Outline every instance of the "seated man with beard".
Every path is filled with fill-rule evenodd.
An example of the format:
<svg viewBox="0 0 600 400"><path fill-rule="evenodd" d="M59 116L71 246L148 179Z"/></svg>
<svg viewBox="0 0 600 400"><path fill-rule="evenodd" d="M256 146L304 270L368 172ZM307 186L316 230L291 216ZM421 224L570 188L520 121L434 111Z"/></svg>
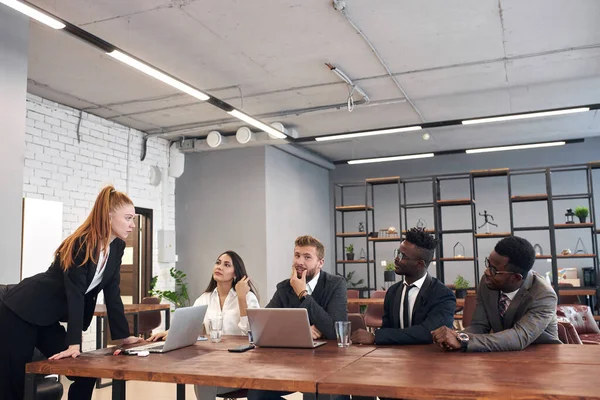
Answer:
<svg viewBox="0 0 600 400"><path fill-rule="evenodd" d="M266 308L306 308L309 317L313 339L337 339L334 326L335 321L347 321L347 292L345 278L322 271L325 251L323 244L315 238L310 236L301 236L296 239L295 244L291 278L280 282L274 295ZM263 400L280 399L289 392L250 390L247 395L249 400Z"/></svg>

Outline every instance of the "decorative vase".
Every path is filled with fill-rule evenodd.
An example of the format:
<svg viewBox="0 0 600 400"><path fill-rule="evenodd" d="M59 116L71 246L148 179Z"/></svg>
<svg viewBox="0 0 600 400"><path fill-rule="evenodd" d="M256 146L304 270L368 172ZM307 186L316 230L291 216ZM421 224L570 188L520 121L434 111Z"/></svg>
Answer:
<svg viewBox="0 0 600 400"><path fill-rule="evenodd" d="M458 298L465 298L467 290L465 289L456 289L455 292L455 297Z"/></svg>
<svg viewBox="0 0 600 400"><path fill-rule="evenodd" d="M579 218L579 222L582 223L586 223L587 219L587 217L577 217Z"/></svg>
<svg viewBox="0 0 600 400"><path fill-rule="evenodd" d="M458 242L454 245L453 250L453 254L454 258L464 258L465 256L465 249L462 243Z"/></svg>
<svg viewBox="0 0 600 400"><path fill-rule="evenodd" d="M354 253L346 253L346 257L348 261L350 261L354 260Z"/></svg>

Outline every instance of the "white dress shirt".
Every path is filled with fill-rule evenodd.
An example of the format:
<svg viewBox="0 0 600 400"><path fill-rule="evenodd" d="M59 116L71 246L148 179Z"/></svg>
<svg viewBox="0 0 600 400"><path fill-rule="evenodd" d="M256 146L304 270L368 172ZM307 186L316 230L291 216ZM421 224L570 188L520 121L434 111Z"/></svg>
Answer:
<svg viewBox="0 0 600 400"><path fill-rule="evenodd" d="M427 276L426 273L423 277L413 283L415 287L411 287L408 293L409 313L409 320L406 326L407 327L411 326L413 309L414 309L414 305L419 292ZM407 286L403 284L402 287L401 299L400 310L400 317L401 327L405 328L404 318L403 317L404 303L405 291L407 288Z"/></svg>
<svg viewBox="0 0 600 400"><path fill-rule="evenodd" d="M100 284L103 278L104 273L106 264L110 253L110 246L107 252L101 251L99 256L97 265L95 273L92 281L86 290L86 294L88 293Z"/></svg>
<svg viewBox="0 0 600 400"><path fill-rule="evenodd" d="M509 293L503 292L501 290L501 295L504 294L508 297L509 300L507 302L507 310L510 305L512 301L516 295L520 288L514 291Z"/></svg>
<svg viewBox="0 0 600 400"><path fill-rule="evenodd" d="M218 291L216 287L211 293L204 293L195 301L194 306L203 305L208 305L204 320L205 332L209 332L209 320L217 318L220 316L223 318L223 335L246 335L249 329L248 316L240 317L240 311L238 301L238 297L236 291L232 288L228 294L221 309ZM260 308L257 298L254 293L250 292L246 295L247 308Z"/></svg>
<svg viewBox="0 0 600 400"><path fill-rule="evenodd" d="M306 289L309 295L312 295L317 284L320 276L320 270L307 284L307 285Z"/></svg>

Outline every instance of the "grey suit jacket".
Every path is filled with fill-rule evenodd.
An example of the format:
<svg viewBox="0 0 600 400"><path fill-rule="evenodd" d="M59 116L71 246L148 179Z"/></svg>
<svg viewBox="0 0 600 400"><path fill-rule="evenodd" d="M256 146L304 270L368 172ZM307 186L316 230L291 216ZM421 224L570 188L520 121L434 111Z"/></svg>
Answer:
<svg viewBox="0 0 600 400"><path fill-rule="evenodd" d="M561 344L558 334L556 311L557 297L553 289L542 276L534 272L530 272L507 309L504 320L500 317L498 307L500 292L490 290L485 284L482 277L477 294L477 302L471 324L463 331L468 333L470 338L467 351L471 352L494 351L509 351L522 350L532 343L541 344Z"/></svg>
<svg viewBox="0 0 600 400"><path fill-rule="evenodd" d="M339 276L333 275L321 270L319 279L312 295L307 297L302 301L299 300L290 284L289 279L280 282L277 286L277 290L266 308L303 308L307 309L308 314L311 325L315 325L326 339L336 339L336 335L334 325L335 321L347 321L347 295L346 282L344 278Z"/></svg>

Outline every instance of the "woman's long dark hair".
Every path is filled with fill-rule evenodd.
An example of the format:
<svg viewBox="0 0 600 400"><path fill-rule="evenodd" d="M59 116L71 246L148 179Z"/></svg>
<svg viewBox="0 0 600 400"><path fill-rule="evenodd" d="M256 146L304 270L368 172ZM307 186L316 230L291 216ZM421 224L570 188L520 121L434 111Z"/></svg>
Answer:
<svg viewBox="0 0 600 400"><path fill-rule="evenodd" d="M235 291L235 286L240 279L248 275L246 270L245 265L242 259L235 251L227 250L218 256L219 259L223 255L227 255L231 258L234 269L234 275L235 277L232 283L232 287ZM211 294L217 286L217 282L211 274L211 279L205 291L206 292ZM256 288L252 282L249 282L250 291L255 294L258 300L258 292Z"/></svg>

